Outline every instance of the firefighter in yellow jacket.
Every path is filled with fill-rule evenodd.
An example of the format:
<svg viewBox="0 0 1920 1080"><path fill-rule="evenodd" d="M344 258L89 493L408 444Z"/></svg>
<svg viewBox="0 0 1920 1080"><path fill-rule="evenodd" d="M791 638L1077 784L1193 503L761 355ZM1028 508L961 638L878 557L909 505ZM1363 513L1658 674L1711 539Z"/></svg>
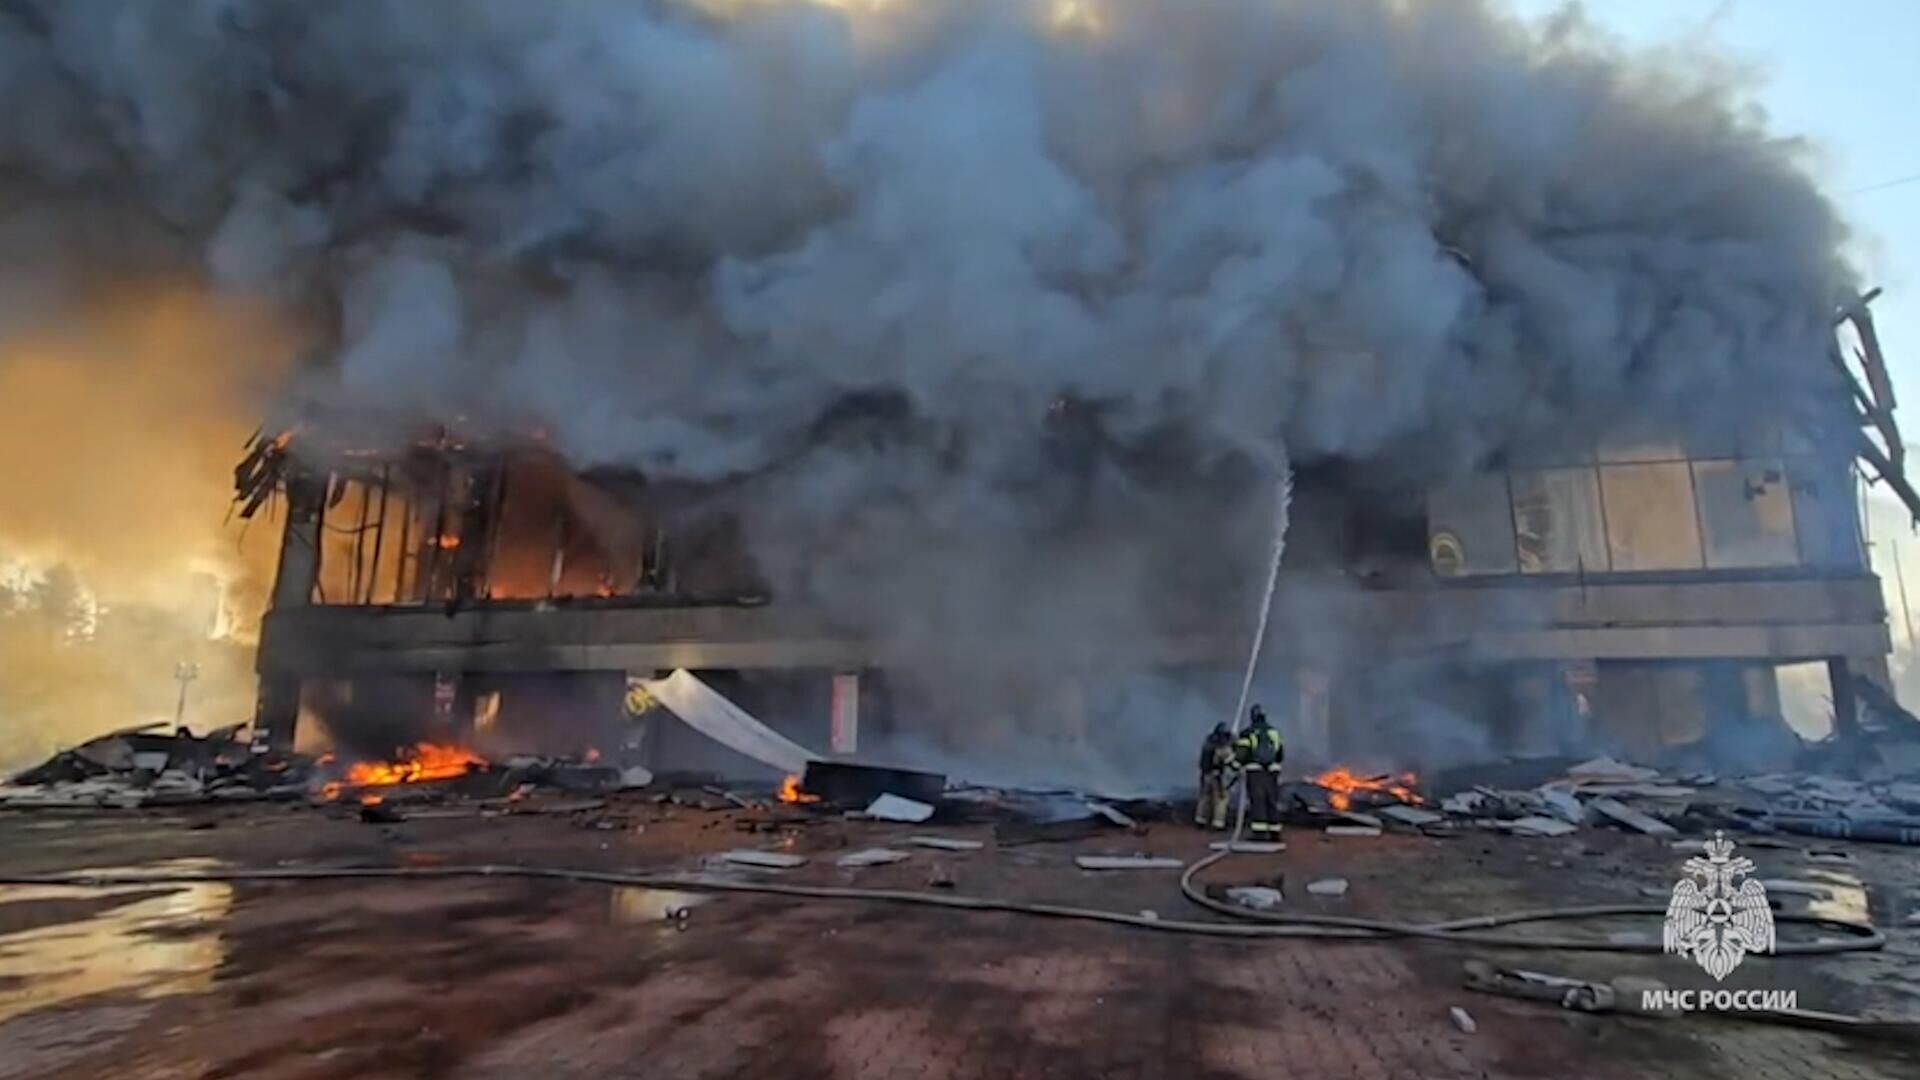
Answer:
<svg viewBox="0 0 1920 1080"><path fill-rule="evenodd" d="M1226 829L1229 808L1230 794L1234 785L1237 754L1231 733L1225 723L1216 725L1203 742L1199 756L1199 796L1196 804L1195 823L1198 828Z"/></svg>
<svg viewBox="0 0 1920 1080"><path fill-rule="evenodd" d="M1248 829L1251 839L1261 841L1277 839L1280 831L1279 782L1284 756L1284 744L1279 731L1270 725L1262 707L1256 704L1252 707L1249 727L1235 742L1235 756L1246 777Z"/></svg>

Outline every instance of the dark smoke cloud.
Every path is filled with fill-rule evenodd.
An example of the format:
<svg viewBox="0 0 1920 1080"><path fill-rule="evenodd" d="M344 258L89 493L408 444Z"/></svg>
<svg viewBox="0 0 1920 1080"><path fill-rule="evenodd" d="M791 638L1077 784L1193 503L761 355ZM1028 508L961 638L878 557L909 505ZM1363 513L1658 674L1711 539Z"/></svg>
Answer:
<svg viewBox="0 0 1920 1080"><path fill-rule="evenodd" d="M1584 429L1626 405L1650 415L1789 392L1822 366L1845 234L1829 204L1731 86L1622 53L1570 15L1533 29L1473 0L1137 0L807 3L475 0L14 0L0 5L0 160L8 215L58 213L79 198L151 217L223 285L275 297L315 329L326 361L299 392L550 431L573 460L709 484L739 513L775 586L975 676L1043 650L1051 663L1097 668L1119 632L1166 620L1180 597L1250 606L1278 461L1356 460L1419 482L1478 464L1519 431Z"/></svg>

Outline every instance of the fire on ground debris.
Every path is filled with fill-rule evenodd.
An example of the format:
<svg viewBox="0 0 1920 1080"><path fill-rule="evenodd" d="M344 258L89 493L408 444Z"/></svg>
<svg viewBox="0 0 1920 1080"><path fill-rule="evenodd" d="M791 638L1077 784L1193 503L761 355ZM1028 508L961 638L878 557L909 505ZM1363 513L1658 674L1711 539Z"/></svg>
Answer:
<svg viewBox="0 0 1920 1080"><path fill-rule="evenodd" d="M150 725L119 730L58 753L0 786L0 807L12 809L114 809L270 801L339 805L371 821L532 813L585 815L604 811L610 797L711 811L747 810L733 825L747 831L774 831L848 817L883 821L991 824L1002 847L1070 840L1181 818L1167 799L1105 800L1084 792L1016 790L950 783L939 774L844 761L812 761L801 778L730 788L699 774L664 775L587 750L575 756L490 759L469 747L427 743L397 751L389 760L355 762L268 750L245 740L238 725L199 734ZM1808 748L1792 773L1726 777L1632 765L1606 758L1513 760L1453 770L1430 779L1340 767L1281 785L1283 820L1345 837L1400 830L1444 839L1470 828L1546 838L1597 825L1661 837L1708 832L1791 833L1837 840L1920 844L1920 720L1881 703L1876 725L1855 737L1851 751L1837 740Z"/></svg>

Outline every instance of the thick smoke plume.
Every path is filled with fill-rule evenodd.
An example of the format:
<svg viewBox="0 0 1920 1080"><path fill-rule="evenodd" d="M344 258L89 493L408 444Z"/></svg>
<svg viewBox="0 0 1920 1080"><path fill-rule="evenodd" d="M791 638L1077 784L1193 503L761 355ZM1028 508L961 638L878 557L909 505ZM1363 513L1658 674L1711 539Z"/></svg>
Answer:
<svg viewBox="0 0 1920 1080"><path fill-rule="evenodd" d="M1529 28L1490 3L1393 0L843 0L833 3L462 0L13 0L0 6L0 165L11 215L137 217L174 239L150 261L271 302L317 346L287 399L366 404L510 431L539 426L580 466L612 465L705 486L737 514L777 592L889 640L951 717L995 712L1012 686L1125 668L1124 640L1218 611L1240 630L1266 545L1275 462L1352 461L1415 486L1482 463L1517 434L1589 430L1623 407L1654 417L1783 396L1820 373L1834 298L1849 282L1836 213L1731 86L1622 53L1572 15Z"/></svg>

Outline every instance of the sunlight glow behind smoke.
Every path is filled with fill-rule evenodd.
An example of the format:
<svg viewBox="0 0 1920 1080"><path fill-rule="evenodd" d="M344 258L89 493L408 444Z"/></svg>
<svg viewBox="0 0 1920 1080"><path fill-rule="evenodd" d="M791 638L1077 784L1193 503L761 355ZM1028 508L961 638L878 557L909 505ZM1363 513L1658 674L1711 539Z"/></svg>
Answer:
<svg viewBox="0 0 1920 1080"><path fill-rule="evenodd" d="M232 460L283 376L286 344L268 313L180 285L127 289L76 298L34 325L0 326L0 460L10 463L0 491L0 551L12 569L0 578L17 598L43 594L52 574L68 574L74 589L66 611L11 611L0 615L0 756L174 714L176 662L200 662L192 720L202 727L245 720L254 682L244 654L256 631L279 539L267 522L244 535L225 524Z"/></svg>

